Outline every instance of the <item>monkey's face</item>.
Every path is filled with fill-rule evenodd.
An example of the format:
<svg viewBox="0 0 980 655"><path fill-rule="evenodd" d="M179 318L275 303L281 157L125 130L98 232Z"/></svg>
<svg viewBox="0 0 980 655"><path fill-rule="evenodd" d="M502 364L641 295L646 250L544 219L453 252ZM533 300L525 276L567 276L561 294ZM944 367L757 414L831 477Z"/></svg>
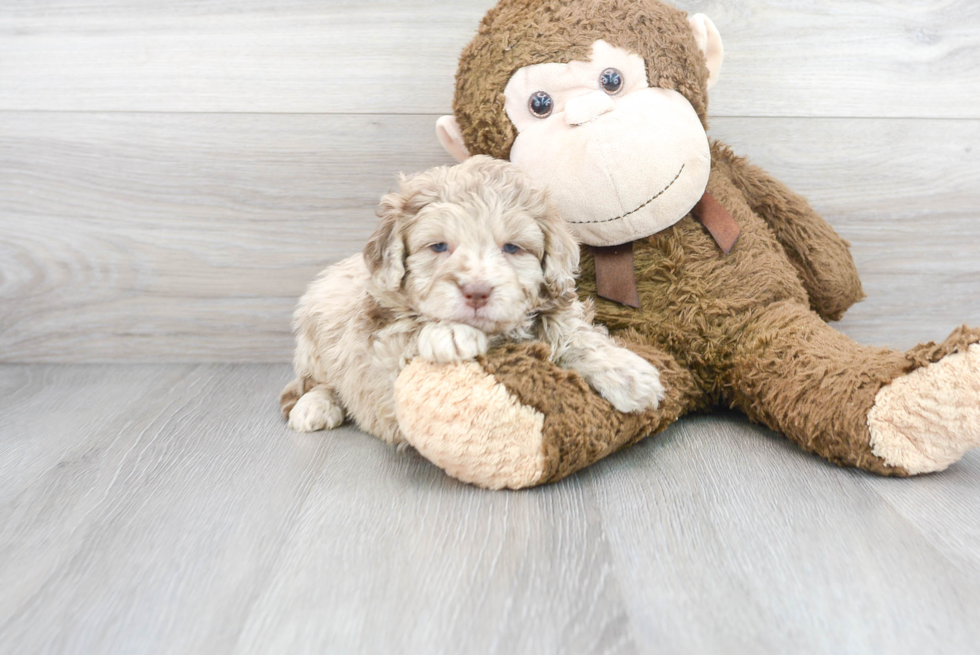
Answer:
<svg viewBox="0 0 980 655"><path fill-rule="evenodd" d="M600 40L593 43L591 60L537 64L521 68L512 76L505 90L505 111L518 132L509 159L527 172L541 186L548 189L562 216L583 243L596 246L617 245L658 232L682 219L704 194L710 170L710 150L705 130L692 104L677 91L649 87L644 58Z"/></svg>

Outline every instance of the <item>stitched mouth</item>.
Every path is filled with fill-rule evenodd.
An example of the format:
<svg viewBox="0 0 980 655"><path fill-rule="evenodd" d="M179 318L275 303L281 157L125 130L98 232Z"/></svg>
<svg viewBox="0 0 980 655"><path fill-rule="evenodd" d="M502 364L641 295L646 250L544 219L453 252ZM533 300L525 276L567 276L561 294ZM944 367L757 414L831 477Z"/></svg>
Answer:
<svg viewBox="0 0 980 655"><path fill-rule="evenodd" d="M611 222L624 219L629 216L639 211L653 202L667 191L680 177L686 165L682 164L678 172L672 180L659 192L639 206L632 210L620 216L612 218L606 219L587 221L575 221L567 220L568 223L577 224L598 224Z"/></svg>

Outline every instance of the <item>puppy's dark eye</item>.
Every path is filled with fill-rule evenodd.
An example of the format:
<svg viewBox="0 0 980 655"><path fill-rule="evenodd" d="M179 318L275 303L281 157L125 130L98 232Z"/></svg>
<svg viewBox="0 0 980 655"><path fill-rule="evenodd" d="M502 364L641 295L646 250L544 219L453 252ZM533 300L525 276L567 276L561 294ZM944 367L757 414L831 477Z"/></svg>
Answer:
<svg viewBox="0 0 980 655"><path fill-rule="evenodd" d="M430 246L431 250L437 253L442 253L448 251L448 244L444 242L434 243Z"/></svg>
<svg viewBox="0 0 980 655"><path fill-rule="evenodd" d="M511 243L506 243L502 248L503 252L510 254L516 254L522 250L519 246Z"/></svg>
<svg viewBox="0 0 980 655"><path fill-rule="evenodd" d="M600 78L600 84L604 91L610 95L614 95L620 91L623 87L623 78L621 72L613 68L608 68L601 73Z"/></svg>
<svg viewBox="0 0 980 655"><path fill-rule="evenodd" d="M552 97L546 92L540 91L533 94L529 99L528 106L531 113L538 118L545 118L552 113L554 103Z"/></svg>

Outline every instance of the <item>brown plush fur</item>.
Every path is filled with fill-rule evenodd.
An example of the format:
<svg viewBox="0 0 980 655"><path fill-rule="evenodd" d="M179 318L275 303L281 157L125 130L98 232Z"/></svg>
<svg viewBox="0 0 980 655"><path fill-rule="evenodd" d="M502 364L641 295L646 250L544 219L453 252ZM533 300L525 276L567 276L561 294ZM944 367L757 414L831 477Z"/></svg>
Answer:
<svg viewBox="0 0 980 655"><path fill-rule="evenodd" d="M547 347L539 343L507 344L491 352L483 361L484 368L524 405L533 408L544 416L543 438L547 467L540 482L545 483L559 480L624 447L662 430L686 413L704 408L704 396L699 394L692 375L667 354L640 341L630 341L630 333L622 333L619 341L654 365L660 373L667 394L657 410L638 414L616 412L607 401L591 391L579 374L550 365Z"/></svg>
<svg viewBox="0 0 980 655"><path fill-rule="evenodd" d="M677 91L688 99L707 129L707 69L684 12L653 0L605 0L601 2L569 2L565 0L503 0L486 14L475 37L462 53L456 79L454 110L470 154L484 154L507 159L517 133L504 113L504 89L513 73L524 66L547 62L566 63L575 60L588 60L592 42L603 39L612 45L643 54L646 63L649 85Z"/></svg>
<svg viewBox="0 0 980 655"><path fill-rule="evenodd" d="M807 201L757 167L738 157L725 145L715 142L712 145L712 158L719 174L728 177L748 202L751 210L764 220L782 246L806 289L811 307L825 320L838 321L850 306L864 298L861 282L849 252L849 245L812 209Z"/></svg>
<svg viewBox="0 0 980 655"><path fill-rule="evenodd" d="M732 254L725 256L702 225L689 216L664 231L634 243L635 268L642 309L634 309L596 297L595 264L587 248L583 253L579 293L595 298L596 316L615 336L659 369L667 395L658 410L634 416L615 412L576 375L549 364L547 349L533 344L510 345L490 352L483 366L521 402L545 416L543 432L548 468L543 481L556 480L662 428L686 413L720 405L736 408L827 460L886 475L908 475L902 468L888 465L871 451L868 417L880 388L898 378L980 341L980 331L962 327L941 344L926 344L906 353L858 345L823 322L837 319L864 295L848 246L802 197L715 142L708 191L725 206L742 230ZM599 38L641 54L647 62L650 84L680 91L705 121L707 68L683 13L653 0L504 0L485 17L478 34L461 56L454 110L470 152L507 157L516 134L503 109L503 90L514 71L527 65L587 58L589 45Z"/></svg>

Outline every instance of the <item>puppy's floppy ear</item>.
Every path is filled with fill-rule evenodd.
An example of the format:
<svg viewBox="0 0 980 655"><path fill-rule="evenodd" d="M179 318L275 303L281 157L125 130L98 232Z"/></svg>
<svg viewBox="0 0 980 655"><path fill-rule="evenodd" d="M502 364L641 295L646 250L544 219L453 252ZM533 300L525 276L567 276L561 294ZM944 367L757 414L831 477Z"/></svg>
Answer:
<svg viewBox="0 0 980 655"><path fill-rule="evenodd" d="M548 200L545 214L538 218L538 223L544 234L545 244L542 266L549 293L553 298L558 299L569 293L575 294L576 284L576 276L580 258L579 245L562 219L553 203Z"/></svg>
<svg viewBox="0 0 980 655"><path fill-rule="evenodd" d="M367 243L363 251L364 260L375 284L387 291L393 292L399 289L405 274L405 246L403 236L404 223L403 216L406 198L398 193L388 193L382 200L377 210L377 214L382 221Z"/></svg>
<svg viewBox="0 0 980 655"><path fill-rule="evenodd" d="M439 167L410 176L400 176L398 190L383 196L376 213L381 219L381 223L366 245L363 252L365 262L375 284L386 291L393 292L400 288L406 273L406 259L408 255L405 240L405 235L418 214L427 204L436 201L448 175L449 167Z"/></svg>

